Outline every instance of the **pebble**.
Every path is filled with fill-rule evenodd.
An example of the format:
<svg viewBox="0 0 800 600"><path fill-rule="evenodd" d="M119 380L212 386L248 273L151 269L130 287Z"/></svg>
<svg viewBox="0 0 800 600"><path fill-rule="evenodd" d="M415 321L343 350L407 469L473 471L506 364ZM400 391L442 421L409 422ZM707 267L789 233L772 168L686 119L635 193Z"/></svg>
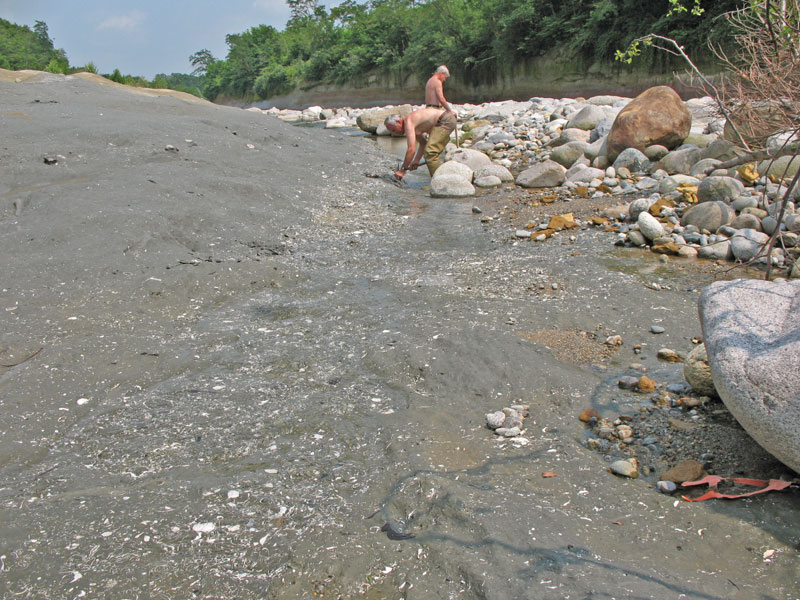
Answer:
<svg viewBox="0 0 800 600"><path fill-rule="evenodd" d="M197 523L192 526L193 531L199 534L213 532L216 528L215 524L211 522L205 522L203 523Z"/></svg>
<svg viewBox="0 0 800 600"><path fill-rule="evenodd" d="M664 327L656 325L652 325L650 329L653 334L661 334L665 332L666 330Z"/></svg>
<svg viewBox="0 0 800 600"><path fill-rule="evenodd" d="M529 411L529 405L515 405L511 407L506 407L499 411L485 414L486 421L489 428L493 429L496 435L510 438L519 437L524 429L523 422Z"/></svg>
<svg viewBox="0 0 800 600"><path fill-rule="evenodd" d="M487 424L491 429L497 429L501 427L505 421L506 417L505 413L502 411L497 411L495 412L486 414L485 416Z"/></svg>
<svg viewBox="0 0 800 600"><path fill-rule="evenodd" d="M683 396L678 399L678 403L682 406L692 408L705 404L710 398L703 396L699 397L691 396Z"/></svg>
<svg viewBox="0 0 800 600"><path fill-rule="evenodd" d="M626 459L614 461L610 466L611 473L630 478L637 478L639 474L638 471L638 461L635 457L630 459Z"/></svg>
<svg viewBox="0 0 800 600"><path fill-rule="evenodd" d="M663 360L667 362L672 362L674 363L683 362L683 360L677 352L671 349L667 348L663 348L658 351L657 355L658 359Z"/></svg>
<svg viewBox="0 0 800 600"><path fill-rule="evenodd" d="M647 376L643 375L637 382L637 391L641 393L650 393L655 391L655 382Z"/></svg>
<svg viewBox="0 0 800 600"><path fill-rule="evenodd" d="M521 433L521 429L518 427L504 428L506 427L502 427L495 429L495 434L509 438L519 436Z"/></svg>
<svg viewBox="0 0 800 600"><path fill-rule="evenodd" d="M620 425L616 427L616 434L619 439L624 440L628 439L633 438L634 434L633 428L628 425Z"/></svg>
<svg viewBox="0 0 800 600"><path fill-rule="evenodd" d="M675 394L688 394L692 392L691 386L685 382L677 383L669 384L666 388L667 391Z"/></svg>
<svg viewBox="0 0 800 600"><path fill-rule="evenodd" d="M674 482L662 480L657 482L656 486L658 491L663 494L672 494L677 490L677 486Z"/></svg>
<svg viewBox="0 0 800 600"><path fill-rule="evenodd" d="M599 420L600 416L598 412L593 408L586 409L580 414L579 419L581 422L588 423Z"/></svg>

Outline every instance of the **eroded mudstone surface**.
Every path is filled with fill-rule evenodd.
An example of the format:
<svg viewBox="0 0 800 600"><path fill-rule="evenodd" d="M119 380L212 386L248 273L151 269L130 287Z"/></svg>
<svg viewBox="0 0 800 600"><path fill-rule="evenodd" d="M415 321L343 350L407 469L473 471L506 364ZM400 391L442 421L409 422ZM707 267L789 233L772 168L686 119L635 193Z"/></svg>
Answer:
<svg viewBox="0 0 800 600"><path fill-rule="evenodd" d="M743 279L715 282L704 289L699 302L700 319L714 383L720 397L739 422L758 443L789 467L800 472L800 281L771 282L758 280Z"/></svg>

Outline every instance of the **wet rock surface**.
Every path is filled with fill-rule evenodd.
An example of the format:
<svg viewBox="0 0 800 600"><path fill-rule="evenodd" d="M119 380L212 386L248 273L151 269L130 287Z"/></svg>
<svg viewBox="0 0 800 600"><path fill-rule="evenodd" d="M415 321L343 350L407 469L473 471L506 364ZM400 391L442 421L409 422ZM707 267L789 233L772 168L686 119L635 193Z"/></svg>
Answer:
<svg viewBox="0 0 800 600"><path fill-rule="evenodd" d="M590 222L610 201L567 191L486 188L470 199L432 199L422 183L401 188L363 175L364 170L393 167L396 161L367 141L327 130L293 127L256 113L167 98L141 97L128 91L64 78L0 84L10 118L0 157L0 245L9 260L0 286L4 323L0 354L0 547L2 596L141 598L165 597L366 598L644 597L793 598L798 564L798 496L791 490L737 502L686 503L656 490L659 475L684 459L696 460L721 475L786 475L781 465L753 443L719 402L687 402L681 363L658 361L659 348L687 351L700 332L696 309L698 291L720 271L714 263L686 264L608 242L616 234ZM522 436L506 438L487 431L486 414L527 404ZM571 212L578 227L542 229L546 244L517 239L513 231ZM613 461L635 459L639 477L617 477L607 471ZM646 374L654 391L622 390L617 380ZM608 421L605 437L593 436L592 419ZM591 436L609 444L590 451ZM486 118L505 118L495 106Z"/></svg>

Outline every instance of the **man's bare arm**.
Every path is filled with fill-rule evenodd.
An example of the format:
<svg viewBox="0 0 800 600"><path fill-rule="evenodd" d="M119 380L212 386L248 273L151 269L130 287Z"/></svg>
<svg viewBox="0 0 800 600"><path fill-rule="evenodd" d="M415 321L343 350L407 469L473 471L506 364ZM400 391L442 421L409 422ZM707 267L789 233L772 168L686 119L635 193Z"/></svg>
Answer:
<svg viewBox="0 0 800 600"><path fill-rule="evenodd" d="M401 180L404 175L411 167L417 154L421 155L424 150L424 144L418 147L418 134L416 133L415 124L411 122L411 119L406 118L404 129L407 141L407 148L401 168L394 173L397 178Z"/></svg>
<svg viewBox="0 0 800 600"><path fill-rule="evenodd" d="M409 167L410 170L415 170L419 165L421 159L424 153L425 147L427 143L427 139L426 134L422 133L416 133L417 141L417 150Z"/></svg>

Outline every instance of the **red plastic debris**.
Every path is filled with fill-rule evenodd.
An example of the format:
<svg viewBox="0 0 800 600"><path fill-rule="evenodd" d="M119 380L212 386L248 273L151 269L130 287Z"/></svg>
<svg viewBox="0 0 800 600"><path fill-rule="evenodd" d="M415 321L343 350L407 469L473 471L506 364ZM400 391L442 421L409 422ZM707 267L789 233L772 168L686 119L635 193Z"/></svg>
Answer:
<svg viewBox="0 0 800 600"><path fill-rule="evenodd" d="M729 494L722 494L715 489L711 489L700 497L694 498L682 496L684 500L691 502L704 501L712 498L733 499L747 497L771 491L778 491L783 490L794 484L792 481L787 481L775 479L770 479L769 481L745 478L725 478L714 475L709 475L700 480L689 482L684 482L681 486L686 487L701 485L707 485L711 488L716 488L719 483L723 481L730 481L738 484L751 486L761 488L751 492L733 495Z"/></svg>

